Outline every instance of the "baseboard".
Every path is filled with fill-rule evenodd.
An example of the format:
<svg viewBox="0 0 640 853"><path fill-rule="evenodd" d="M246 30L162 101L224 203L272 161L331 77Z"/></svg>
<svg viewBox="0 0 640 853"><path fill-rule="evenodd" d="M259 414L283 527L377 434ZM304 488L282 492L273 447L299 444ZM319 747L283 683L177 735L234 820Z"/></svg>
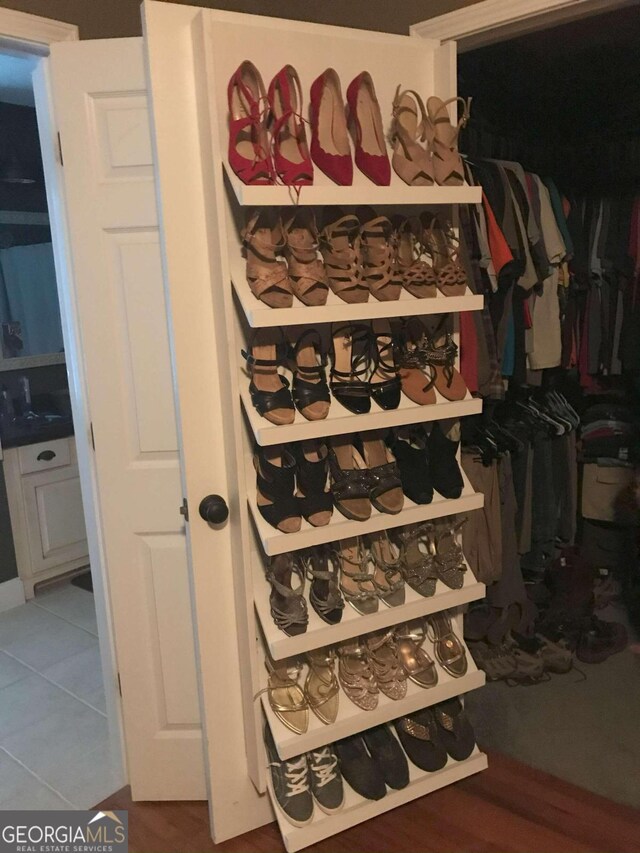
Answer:
<svg viewBox="0 0 640 853"><path fill-rule="evenodd" d="M10 580L0 583L0 612L6 611L26 603L23 581L18 577Z"/></svg>

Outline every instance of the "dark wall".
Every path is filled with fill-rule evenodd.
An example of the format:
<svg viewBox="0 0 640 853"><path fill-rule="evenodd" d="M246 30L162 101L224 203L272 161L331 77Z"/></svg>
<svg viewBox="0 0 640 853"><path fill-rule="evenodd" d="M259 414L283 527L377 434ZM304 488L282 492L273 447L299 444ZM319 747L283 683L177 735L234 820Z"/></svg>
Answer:
<svg viewBox="0 0 640 853"><path fill-rule="evenodd" d="M14 578L18 575L8 506L4 476L3 463L0 461L0 583Z"/></svg>
<svg viewBox="0 0 640 853"><path fill-rule="evenodd" d="M471 5L478 0L405 0L401 3L381 0L282 0L213 0L210 2L190 2L185 4L313 22L406 34L410 25L455 9ZM64 21L78 25L82 39L122 37L141 35L139 0L0 0L0 6Z"/></svg>
<svg viewBox="0 0 640 853"><path fill-rule="evenodd" d="M13 210L42 212L47 210L46 197L42 167L42 160L35 109L31 107L14 105L0 102L0 170L7 161L15 157L37 182L33 184L12 184L0 182L0 210Z"/></svg>

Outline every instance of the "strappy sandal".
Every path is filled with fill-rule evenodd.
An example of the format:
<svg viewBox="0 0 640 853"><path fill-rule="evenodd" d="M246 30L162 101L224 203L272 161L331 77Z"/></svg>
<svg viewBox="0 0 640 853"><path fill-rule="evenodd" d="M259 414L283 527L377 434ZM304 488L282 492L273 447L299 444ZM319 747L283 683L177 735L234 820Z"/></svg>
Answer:
<svg viewBox="0 0 640 853"><path fill-rule="evenodd" d="M283 228L286 244L285 253L292 290L296 297L305 305L317 306L326 304L329 291L324 265L319 256L319 237L313 210L305 207L297 207L287 213L283 221Z"/></svg>
<svg viewBox="0 0 640 853"><path fill-rule="evenodd" d="M456 761L462 761L468 758L474 750L476 743L473 729L465 713L463 706L458 697L454 697L437 704L433 707L433 711L437 726L440 740L449 755Z"/></svg>
<svg viewBox="0 0 640 853"><path fill-rule="evenodd" d="M299 735L307 732L309 720L309 710L308 703L303 690L298 681L301 671L301 665L297 662L292 663L286 660L275 662L268 655L264 660L268 671L268 682L266 690L270 706L276 716L286 728Z"/></svg>
<svg viewBox="0 0 640 853"><path fill-rule="evenodd" d="M427 116L424 104L419 94L413 90L401 90L399 85L394 96L392 125L390 140L393 147L392 164L394 171L406 184L414 186L432 186L434 182L433 168L430 156L422 144L426 141L427 125Z"/></svg>
<svg viewBox="0 0 640 853"><path fill-rule="evenodd" d="M340 571L340 589L345 600L359 613L365 616L378 611L378 597L372 574L368 571L369 557L361 541L357 536L339 541L335 557Z"/></svg>
<svg viewBox="0 0 640 853"><path fill-rule="evenodd" d="M339 511L347 518L353 520L364 521L371 516L370 483L370 473L361 455L352 443L352 437L348 435L334 437L330 440L329 461L331 488L334 504Z"/></svg>
<svg viewBox="0 0 640 853"><path fill-rule="evenodd" d="M460 253L459 240L448 222L443 226L440 220L435 214L426 211L421 214L420 220L423 227L423 244L426 252L431 256L435 275L437 288L446 296L453 296L464 295L467 288L467 276L460 259Z"/></svg>
<svg viewBox="0 0 640 853"><path fill-rule="evenodd" d="M361 224L362 281L368 288L370 293L379 301L394 301L399 298L402 287L402 282L397 268L395 247L392 224L386 216L378 216L372 208L362 207L357 209L356 214Z"/></svg>
<svg viewBox="0 0 640 853"><path fill-rule="evenodd" d="M414 765L427 772L435 772L441 769L447 764L448 755L439 737L438 727L431 709L427 708L400 718L393 722L403 748Z"/></svg>
<svg viewBox="0 0 640 853"><path fill-rule="evenodd" d="M438 672L434 661L422 647L426 638L423 626L403 624L395 627L395 636L398 658L407 677L422 688L429 688L435 686L438 682Z"/></svg>
<svg viewBox="0 0 640 853"><path fill-rule="evenodd" d="M448 331L442 332L448 316L444 315L442 319L438 321L434 328L433 323L427 323L424 335L418 345L418 349L424 365L428 366L433 372L433 383L439 394L449 401L456 401L464 399L468 390L463 378L456 367L458 348ZM431 325L432 331L427 331Z"/></svg>
<svg viewBox="0 0 640 853"><path fill-rule="evenodd" d="M360 324L347 324L332 326L332 339L330 384L331 392L335 399L349 411L355 414L369 413L371 407L370 388L368 377L370 370L370 332L367 326Z"/></svg>
<svg viewBox="0 0 640 853"><path fill-rule="evenodd" d="M273 166L267 132L264 105L266 101L265 89L260 73L252 62L244 60L229 80L227 92L230 117L228 155L229 165L243 183L251 185L265 185L274 183Z"/></svg>
<svg viewBox="0 0 640 853"><path fill-rule="evenodd" d="M392 410L398 408L401 397L401 382L395 362L395 346L389 321L385 319L372 320L371 334L373 370L369 380L369 389L371 397L383 410Z"/></svg>
<svg viewBox="0 0 640 853"><path fill-rule="evenodd" d="M344 603L339 586L338 562L327 546L319 546L302 553L301 558L304 564L306 576L310 583L309 600L314 610L323 621L329 624L338 624L341 620L344 607Z"/></svg>
<svg viewBox="0 0 640 853"><path fill-rule="evenodd" d="M249 391L252 403L259 414L272 423L279 425L292 423L295 418L295 410L288 380L278 372L278 367L287 364L288 348L281 330L261 329L254 333L249 353L241 349L241 354L246 361L251 377Z"/></svg>
<svg viewBox="0 0 640 853"><path fill-rule="evenodd" d="M348 697L354 704L364 710L372 710L377 707L379 699L379 688L371 668L367 646L361 644L355 639L346 642L337 647L338 663L338 676L340 684Z"/></svg>
<svg viewBox="0 0 640 853"><path fill-rule="evenodd" d="M460 130L466 125L469 115L471 99L466 99L459 97L443 101L439 97L433 96L428 99L426 106L428 117L426 124L427 133L432 154L433 166L433 174L438 185L449 186L457 186L464 184L464 171L457 145ZM460 102L463 107L463 113L456 126L452 125L447 108L449 104Z"/></svg>
<svg viewBox="0 0 640 853"><path fill-rule="evenodd" d="M429 533L432 528L428 525L416 525L402 530L398 534L401 550L401 569L405 582L415 591L424 597L431 597L435 594L438 576L433 555L430 549Z"/></svg>
<svg viewBox="0 0 640 853"><path fill-rule="evenodd" d="M308 329L297 341L293 351L293 359L295 363L295 370L292 386L293 402L300 413L308 420L320 420L326 418L330 407L330 397L325 370L327 362L326 356L322 352L320 334L314 329Z"/></svg>
<svg viewBox="0 0 640 853"><path fill-rule="evenodd" d="M465 675L468 669L468 664L465 647L453 630L451 620L446 610L427 616L427 634L434 646L434 651L437 660L441 667L450 675L457 678Z"/></svg>
<svg viewBox="0 0 640 853"><path fill-rule="evenodd" d="M306 654L309 667L304 689L304 694L309 707L318 718L326 725L333 723L337 718L339 703L339 685L334 671L335 663L335 652L325 649L318 649Z"/></svg>
<svg viewBox="0 0 640 853"><path fill-rule="evenodd" d="M293 66L287 64L276 74L269 86L268 95L271 123L271 134L273 142L273 158L275 170L284 184L290 186L312 185L313 181L313 168L307 143L304 122L301 115L303 98L301 84L297 72Z"/></svg>
<svg viewBox="0 0 640 853"><path fill-rule="evenodd" d="M326 526L330 522L333 508L333 500L328 485L328 451L325 443L317 439L309 439L293 444L293 450L297 463L296 480L297 488L295 494L298 504L300 514L314 527Z"/></svg>
<svg viewBox="0 0 640 853"><path fill-rule="evenodd" d="M298 502L294 496L296 461L293 455L281 444L267 447L256 447L253 460L257 476L257 507L265 521L283 533L297 532L301 526L301 516Z"/></svg>
<svg viewBox="0 0 640 853"><path fill-rule="evenodd" d="M401 571L401 556L400 549L393 545L386 531L379 531L371 534L368 538L370 556L375 568L372 581L380 600L388 607L399 606L405 603L405 586Z"/></svg>
<svg viewBox="0 0 640 853"><path fill-rule="evenodd" d="M404 505L404 498L398 466L392 453L383 440L383 431L372 430L360 434L360 438L363 458L369 470L369 498L374 507L380 512L394 514L400 513Z"/></svg>
<svg viewBox="0 0 640 853"><path fill-rule="evenodd" d="M406 675L399 661L393 635L393 629L383 632L379 632L366 636L365 641L368 651L368 660L379 690L390 699L397 700L404 698L407 691Z"/></svg>
<svg viewBox="0 0 640 853"><path fill-rule="evenodd" d="M359 303L368 301L369 289L362 280L362 271L360 223L354 214L343 215L339 210L330 210L327 215L329 220L320 232L320 249L324 262L329 286L335 295L347 303Z"/></svg>
<svg viewBox="0 0 640 853"><path fill-rule="evenodd" d="M273 308L291 307L293 303L293 294L287 266L281 258L285 244L281 222L268 207L257 209L250 214L246 227L242 231L242 242L246 259L246 274L249 287L256 298Z"/></svg>
<svg viewBox="0 0 640 853"><path fill-rule="evenodd" d="M464 579L467 568L464 558L462 549L457 540L456 536L466 522L468 517L464 517L455 524L436 527L432 542L432 550L439 579L450 589L461 589L464 584Z"/></svg>
<svg viewBox="0 0 640 853"><path fill-rule="evenodd" d="M436 275L431 262L427 260L430 256L422 250L422 227L420 222L416 217L409 218L399 215L394 215L391 219L394 228L394 232L397 249L397 266L400 274L403 287L413 296L417 298L433 298L437 297Z"/></svg>
<svg viewBox="0 0 640 853"><path fill-rule="evenodd" d="M426 363L424 351L424 328L415 317L404 323L401 340L396 355L396 360L402 391L410 400L418 405L434 405L438 400L434 389L436 374L434 368Z"/></svg>
<svg viewBox="0 0 640 853"><path fill-rule="evenodd" d="M307 606L304 596L305 577L303 569L300 564L292 554L281 554L271 558L266 577L272 587L270 597L270 612L276 626L289 636L296 636L306 632L308 623L308 613ZM293 590L292 580L295 575L299 581L299 586Z"/></svg>

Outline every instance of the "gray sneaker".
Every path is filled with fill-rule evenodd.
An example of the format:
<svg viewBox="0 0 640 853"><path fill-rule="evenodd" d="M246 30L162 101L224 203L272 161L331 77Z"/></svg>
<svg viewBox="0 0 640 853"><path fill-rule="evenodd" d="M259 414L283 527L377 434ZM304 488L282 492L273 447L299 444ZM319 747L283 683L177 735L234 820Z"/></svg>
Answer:
<svg viewBox="0 0 640 853"><path fill-rule="evenodd" d="M341 809L344 802L343 782L338 765L338 760L332 746L326 746L320 749L307 753L307 761L309 770L311 790L318 805L324 812L330 814Z"/></svg>
<svg viewBox="0 0 640 853"><path fill-rule="evenodd" d="M264 739L268 758L273 790L278 804L289 822L294 826L301 827L309 823L313 817L313 799L309 785L310 773L307 762L307 757L304 753L296 758L284 761L279 758L269 727L265 724L264 733Z"/></svg>

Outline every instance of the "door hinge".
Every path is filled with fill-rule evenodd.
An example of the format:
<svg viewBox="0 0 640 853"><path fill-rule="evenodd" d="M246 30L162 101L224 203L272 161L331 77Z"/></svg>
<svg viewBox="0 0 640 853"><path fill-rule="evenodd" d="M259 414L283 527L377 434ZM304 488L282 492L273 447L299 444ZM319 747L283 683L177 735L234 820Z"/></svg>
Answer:
<svg viewBox="0 0 640 853"><path fill-rule="evenodd" d="M122 697L122 692L121 677L119 671L117 674L118 691L120 696Z"/></svg>
<svg viewBox="0 0 640 853"><path fill-rule="evenodd" d="M187 499L183 498L182 504L179 509L179 513L183 516L186 522L190 521L189 520L189 511Z"/></svg>
<svg viewBox="0 0 640 853"><path fill-rule="evenodd" d="M60 165L64 167L64 162L62 150L61 137L60 132L57 132L58 148Z"/></svg>
<svg viewBox="0 0 640 853"><path fill-rule="evenodd" d="M95 439L94 430L92 422L90 424L90 428L91 442L93 450L95 451L96 447L95 443Z"/></svg>

